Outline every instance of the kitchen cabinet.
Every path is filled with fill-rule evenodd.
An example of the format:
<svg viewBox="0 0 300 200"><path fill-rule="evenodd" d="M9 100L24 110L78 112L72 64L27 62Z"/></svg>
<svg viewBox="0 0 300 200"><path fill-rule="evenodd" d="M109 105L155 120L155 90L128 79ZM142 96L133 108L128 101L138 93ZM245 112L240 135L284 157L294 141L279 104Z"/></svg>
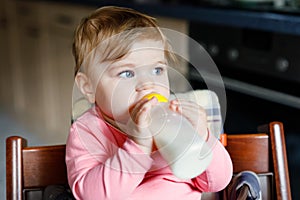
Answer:
<svg viewBox="0 0 300 200"><path fill-rule="evenodd" d="M12 88L11 73L12 73L10 61L8 58L9 56L9 43L8 36L9 38L8 22L8 18L6 10L4 6L0 6L0 36L1 34L0 41L0 62L1 60L0 67L0 102L3 107L6 107L11 105L12 93L11 86Z"/></svg>
<svg viewBox="0 0 300 200"><path fill-rule="evenodd" d="M24 101L24 97L22 87L20 68L19 50L19 28L17 22L17 12L16 5L15 1L1 0L0 5L1 13L0 11L1 19L1 44L0 49L1 65L1 80L0 93L1 95L0 106L5 109L5 111L13 112L17 112L19 113L25 109Z"/></svg>
<svg viewBox="0 0 300 200"><path fill-rule="evenodd" d="M1 80L0 92L1 98L1 106L7 106L15 113L16 117L27 129L38 137L40 141L46 141L49 143L58 143L65 142L71 122L72 92L74 72L73 71L74 65L71 46L72 42L73 33L81 18L92 10L92 7L77 6L33 1L10 1L8 7L1 6L1 8L9 9L10 16L9 24L10 28L6 29L5 17L1 9L1 25L0 30L1 36L6 35L12 38L7 40L5 37L1 37L1 72L0 76ZM9 52L6 48L10 48Z"/></svg>
<svg viewBox="0 0 300 200"><path fill-rule="evenodd" d="M45 78L44 95L46 100L45 104L47 122L46 126L49 131L59 134L58 137L64 137L68 133L71 121L72 105L72 90L74 82L74 68L75 64L72 53L72 42L74 30L79 23L82 17L88 14L93 9L89 7L79 7L68 5L44 4L45 9L47 9L47 23L42 25L44 30L46 30L46 35L45 42L47 47L45 49L47 55L45 59L45 68L43 72L43 77Z"/></svg>
<svg viewBox="0 0 300 200"><path fill-rule="evenodd" d="M43 36L44 32L41 28L42 21L40 15L41 9L39 4L19 2L16 5L17 16L16 19L16 25L18 29L17 39L19 41L16 47L16 51L19 62L16 67L18 70L15 75L19 78L16 80L19 90L16 98L22 99L22 103L17 107L19 108L18 112L21 112L23 121L29 124L35 122L36 126L34 128L38 128L37 126L43 126L46 120L44 117L45 113L44 104L45 98L42 94L43 90L44 80L42 76L43 64L43 57L45 53L43 49Z"/></svg>

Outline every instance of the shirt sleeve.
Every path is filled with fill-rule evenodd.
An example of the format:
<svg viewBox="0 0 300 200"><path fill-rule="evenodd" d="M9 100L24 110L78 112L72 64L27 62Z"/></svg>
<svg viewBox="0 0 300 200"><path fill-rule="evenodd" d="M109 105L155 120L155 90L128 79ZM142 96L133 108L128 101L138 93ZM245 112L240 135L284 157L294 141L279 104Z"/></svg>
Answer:
<svg viewBox="0 0 300 200"><path fill-rule="evenodd" d="M136 188L142 181L145 174L150 168L153 161L149 155L143 153L133 141L129 139L125 140L121 147L103 135L99 129L97 134L95 134L95 130L92 131L87 127L82 124L75 122L71 128L67 143L66 154L66 160L69 184L76 199L82 199L86 200L93 199L114 199L126 199Z"/></svg>
<svg viewBox="0 0 300 200"><path fill-rule="evenodd" d="M200 175L193 179L192 180L194 184L200 191L205 192L217 192L225 188L229 183L232 177L233 170L232 163L231 159L227 151L221 143L214 136L210 136L208 142L210 146L211 144L213 156L211 162L206 170Z"/></svg>

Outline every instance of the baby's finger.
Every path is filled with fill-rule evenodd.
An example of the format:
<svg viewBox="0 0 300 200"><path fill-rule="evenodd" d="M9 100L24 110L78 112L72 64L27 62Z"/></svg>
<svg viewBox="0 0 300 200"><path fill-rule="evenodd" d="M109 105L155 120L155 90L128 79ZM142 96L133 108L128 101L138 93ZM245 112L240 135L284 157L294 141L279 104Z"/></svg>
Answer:
<svg viewBox="0 0 300 200"><path fill-rule="evenodd" d="M179 112L181 114L188 112L205 112L205 109L196 103L192 101L184 100L174 100L170 102L170 108L174 111Z"/></svg>
<svg viewBox="0 0 300 200"><path fill-rule="evenodd" d="M173 111L177 112L186 118L192 125L199 134L205 138L207 138L207 117L205 109L196 103L191 101L185 100L175 100L170 102L170 107Z"/></svg>
<svg viewBox="0 0 300 200"><path fill-rule="evenodd" d="M197 126L198 123L202 121L206 121L206 112L202 107L195 103L190 101L185 101L187 100L179 102L180 101L175 101L170 103L170 107L173 111L177 112L182 115L190 121L193 125Z"/></svg>
<svg viewBox="0 0 300 200"><path fill-rule="evenodd" d="M146 121L147 121L148 114L151 107L157 103L157 99L156 98L153 98L149 99L144 99L138 102L134 108L132 110L131 116L136 123L138 124L142 124Z"/></svg>

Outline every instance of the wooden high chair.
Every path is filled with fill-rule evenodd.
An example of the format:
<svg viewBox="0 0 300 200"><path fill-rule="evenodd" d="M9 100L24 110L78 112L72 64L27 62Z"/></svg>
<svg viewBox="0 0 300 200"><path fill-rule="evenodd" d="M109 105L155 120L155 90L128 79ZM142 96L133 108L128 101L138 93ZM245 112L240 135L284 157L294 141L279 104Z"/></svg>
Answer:
<svg viewBox="0 0 300 200"><path fill-rule="evenodd" d="M231 157L233 164L233 172L236 174L242 171L249 170L258 174L261 183L263 200L271 199L284 200L291 200L291 193L287 158L285 140L283 125L281 122L272 122L266 125L258 127L258 133L252 134L225 134L224 144ZM224 196L226 196L227 190L224 191Z"/></svg>
<svg viewBox="0 0 300 200"><path fill-rule="evenodd" d="M6 200L23 200L27 199L38 200L42 199L42 191L46 186L59 184L64 185L68 184L67 179L67 174L65 160L65 145L43 146L38 147L32 146L31 147L27 146L27 142L24 138L16 136L12 136L6 139Z"/></svg>
<svg viewBox="0 0 300 200"><path fill-rule="evenodd" d="M244 170L250 170L258 173L261 181L263 196L263 200L269 199L286 200L291 200L291 194L287 159L283 126L281 122L273 122L267 125L259 127L259 133L253 134L224 134L225 138L224 143L233 161L234 174ZM7 200L12 200L31 199L38 200L42 198L42 191L47 185L67 184L67 175L65 161L65 145L46 146L38 147L28 146L25 139L17 136L13 136L6 139L6 190ZM227 191L225 188L224 197Z"/></svg>

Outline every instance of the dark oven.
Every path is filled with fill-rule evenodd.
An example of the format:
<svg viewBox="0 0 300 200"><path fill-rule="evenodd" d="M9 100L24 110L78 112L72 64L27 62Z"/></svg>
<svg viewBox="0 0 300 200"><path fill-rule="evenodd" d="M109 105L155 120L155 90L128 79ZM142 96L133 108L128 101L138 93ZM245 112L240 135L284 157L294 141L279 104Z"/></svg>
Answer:
<svg viewBox="0 0 300 200"><path fill-rule="evenodd" d="M225 26L191 22L189 32L191 37L203 46L216 64L224 82L227 101L227 106L224 127L224 131L229 133L242 132L255 132L257 125L265 124L271 121L282 121L285 127L287 150L292 191L294 200L300 198L299 190L297 188L300 183L300 144L300 99L300 36L290 35L257 30ZM189 74L190 81L194 89L206 88L206 85L195 69L195 67L190 67ZM194 49L190 47L189 52L191 62L197 58ZM216 93L218 93L218 88L216 83Z"/></svg>

